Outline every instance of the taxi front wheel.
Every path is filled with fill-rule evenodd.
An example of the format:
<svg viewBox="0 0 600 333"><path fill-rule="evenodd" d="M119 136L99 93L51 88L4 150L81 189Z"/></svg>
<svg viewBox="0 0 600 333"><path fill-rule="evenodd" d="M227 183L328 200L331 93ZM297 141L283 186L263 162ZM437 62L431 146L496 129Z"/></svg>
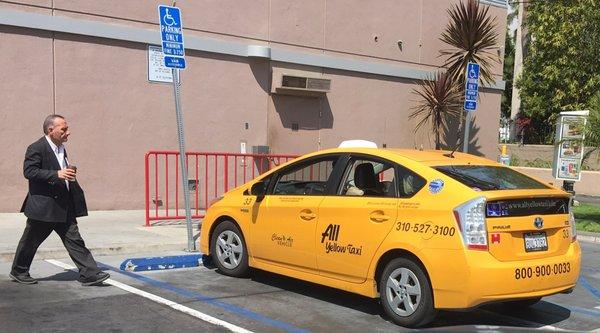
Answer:
<svg viewBox="0 0 600 333"><path fill-rule="evenodd" d="M236 277L246 276L249 270L247 247L242 233L237 225L230 221L223 221L216 226L211 237L210 248L212 258L217 267L223 274Z"/></svg>
<svg viewBox="0 0 600 333"><path fill-rule="evenodd" d="M381 276L379 283L380 296L382 305L385 312L390 318L394 322L399 325L407 327L417 327L425 325L433 320L436 314L436 311L433 306L433 299L432 292L428 278L420 266L408 258L396 258L387 264Z"/></svg>

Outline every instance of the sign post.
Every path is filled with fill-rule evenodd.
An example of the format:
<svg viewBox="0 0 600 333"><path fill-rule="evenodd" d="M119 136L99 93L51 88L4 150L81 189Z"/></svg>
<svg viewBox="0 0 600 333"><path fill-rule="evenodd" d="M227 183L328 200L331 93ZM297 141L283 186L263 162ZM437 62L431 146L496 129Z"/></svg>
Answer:
<svg viewBox="0 0 600 333"><path fill-rule="evenodd" d="M477 108L478 88L479 83L480 65L474 63L468 62L465 78L465 94L464 109L466 113L466 117L464 131L463 148L463 152L467 153L469 145L469 136L472 114Z"/></svg>
<svg viewBox="0 0 600 333"><path fill-rule="evenodd" d="M557 127L555 137L556 142L552 169L554 178L559 179L564 181L563 186L564 189L572 192L574 182L581 180L581 164L583 155L584 129L589 111L585 110L583 111L569 111L561 112L557 123Z"/></svg>
<svg viewBox="0 0 600 333"><path fill-rule="evenodd" d="M181 12L179 8L170 6L164 6L160 5L158 8L161 37L165 66L172 69L174 95L175 99L176 117L178 133L180 163L180 172L185 205L188 245L187 250L191 252L197 251L193 237L193 230L191 217L190 196L188 188L187 159L185 152L185 142L183 117L181 109L180 94L180 85L179 70L186 68L183 35L182 29Z"/></svg>

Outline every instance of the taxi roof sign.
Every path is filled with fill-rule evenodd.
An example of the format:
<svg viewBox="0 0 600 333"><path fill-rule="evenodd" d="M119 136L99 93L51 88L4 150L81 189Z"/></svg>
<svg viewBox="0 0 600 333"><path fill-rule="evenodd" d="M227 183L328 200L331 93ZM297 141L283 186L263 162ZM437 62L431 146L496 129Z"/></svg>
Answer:
<svg viewBox="0 0 600 333"><path fill-rule="evenodd" d="M337 147L340 148L378 148L376 143L371 141L365 140L345 140Z"/></svg>

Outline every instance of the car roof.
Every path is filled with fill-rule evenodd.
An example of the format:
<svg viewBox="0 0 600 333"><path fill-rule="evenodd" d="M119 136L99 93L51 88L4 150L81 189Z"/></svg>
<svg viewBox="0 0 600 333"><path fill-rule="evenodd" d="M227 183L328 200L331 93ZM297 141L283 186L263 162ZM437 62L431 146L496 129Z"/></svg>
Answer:
<svg viewBox="0 0 600 333"><path fill-rule="evenodd" d="M366 154L391 158L398 156L429 166L456 165L488 165L499 166L497 162L481 157L469 154L458 152L453 153L453 157L445 156L450 154L452 151L442 150L427 150L405 149L358 148L336 148L315 152L314 155L330 153L351 153Z"/></svg>

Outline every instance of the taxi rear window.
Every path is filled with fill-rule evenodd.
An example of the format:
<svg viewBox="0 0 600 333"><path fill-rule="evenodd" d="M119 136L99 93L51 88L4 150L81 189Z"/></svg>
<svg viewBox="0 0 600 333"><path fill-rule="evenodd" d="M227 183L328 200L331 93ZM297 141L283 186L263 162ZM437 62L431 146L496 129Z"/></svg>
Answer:
<svg viewBox="0 0 600 333"><path fill-rule="evenodd" d="M493 190L510 190L533 189L548 189L548 186L527 176L507 167L489 166L459 165L451 165L449 166L438 166L433 168L439 171L469 187L484 191Z"/></svg>

